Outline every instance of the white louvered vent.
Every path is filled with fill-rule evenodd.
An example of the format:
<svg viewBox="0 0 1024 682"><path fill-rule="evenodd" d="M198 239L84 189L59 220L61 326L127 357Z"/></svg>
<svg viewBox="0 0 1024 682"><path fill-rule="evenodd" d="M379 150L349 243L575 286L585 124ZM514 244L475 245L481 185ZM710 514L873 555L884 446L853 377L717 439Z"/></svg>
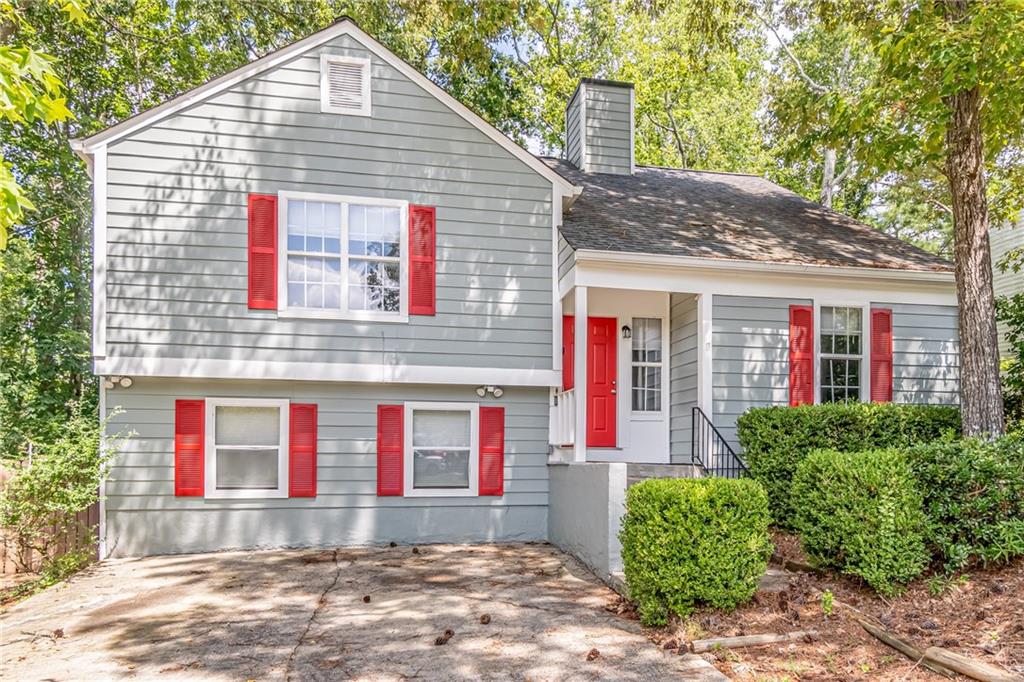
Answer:
<svg viewBox="0 0 1024 682"><path fill-rule="evenodd" d="M370 116L370 60L337 56L325 55L321 59L321 111L328 112Z"/></svg>

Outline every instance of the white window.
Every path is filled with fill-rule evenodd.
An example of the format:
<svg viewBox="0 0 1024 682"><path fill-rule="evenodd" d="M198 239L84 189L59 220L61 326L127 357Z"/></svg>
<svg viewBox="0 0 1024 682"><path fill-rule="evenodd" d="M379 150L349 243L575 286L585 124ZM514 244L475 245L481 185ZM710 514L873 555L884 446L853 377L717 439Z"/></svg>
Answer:
<svg viewBox="0 0 1024 682"><path fill-rule="evenodd" d="M662 367L663 359L662 320L657 318L632 318L632 412L660 412L662 408Z"/></svg>
<svg viewBox="0 0 1024 682"><path fill-rule="evenodd" d="M371 116L370 60L366 59L332 55L321 55L320 87L321 91L321 111L326 112L367 116Z"/></svg>
<svg viewBox="0 0 1024 682"><path fill-rule="evenodd" d="M404 201L281 192L279 228L281 242L280 287L284 292L279 305L282 312L299 316L336 317L403 321L407 315L407 259L406 250L408 215L408 203Z"/></svg>
<svg viewBox="0 0 1024 682"><path fill-rule="evenodd" d="M406 496L476 496L478 492L479 413L478 405L471 403L405 403L404 479Z"/></svg>
<svg viewBox="0 0 1024 682"><path fill-rule="evenodd" d="M289 401L274 399L245 399L211 398L206 400L205 455L205 496L212 498L239 498L288 497L288 450L287 445Z"/></svg>
<svg viewBox="0 0 1024 682"><path fill-rule="evenodd" d="M819 362L821 402L836 402L861 399L863 381L864 351L862 309L858 307L821 306L820 311Z"/></svg>

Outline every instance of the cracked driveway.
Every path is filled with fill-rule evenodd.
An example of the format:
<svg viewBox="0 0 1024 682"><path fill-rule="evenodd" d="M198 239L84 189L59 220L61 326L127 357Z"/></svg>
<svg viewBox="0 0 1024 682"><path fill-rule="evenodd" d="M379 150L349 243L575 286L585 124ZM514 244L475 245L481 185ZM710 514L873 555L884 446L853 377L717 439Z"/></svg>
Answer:
<svg viewBox="0 0 1024 682"><path fill-rule="evenodd" d="M547 544L347 548L335 550L237 552L108 561L0 614L0 678L16 680L140 679L182 680L487 679L721 679L702 659L665 653L647 640L638 624L606 611L616 596L573 559ZM434 643L448 629L455 632L443 646ZM601 652L595 660L586 661L592 648Z"/></svg>

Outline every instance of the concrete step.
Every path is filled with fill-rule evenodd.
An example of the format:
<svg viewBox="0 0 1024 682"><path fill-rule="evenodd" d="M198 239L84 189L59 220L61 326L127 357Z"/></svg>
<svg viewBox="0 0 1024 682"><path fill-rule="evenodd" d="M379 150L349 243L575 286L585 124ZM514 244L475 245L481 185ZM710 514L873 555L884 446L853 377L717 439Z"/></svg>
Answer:
<svg viewBox="0 0 1024 682"><path fill-rule="evenodd" d="M631 463L627 465L627 487L640 481L652 478L697 478L701 476L699 468L690 464L652 464Z"/></svg>

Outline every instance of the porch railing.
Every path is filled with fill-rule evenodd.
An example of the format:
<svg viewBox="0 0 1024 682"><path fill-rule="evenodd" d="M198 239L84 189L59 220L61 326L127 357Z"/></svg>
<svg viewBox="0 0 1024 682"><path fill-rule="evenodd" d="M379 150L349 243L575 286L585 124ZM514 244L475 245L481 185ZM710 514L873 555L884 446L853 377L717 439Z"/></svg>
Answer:
<svg viewBox="0 0 1024 682"><path fill-rule="evenodd" d="M702 469L704 475L729 478L740 478L748 473L748 469L744 461L735 452L700 407L693 407L692 412L692 450L694 462Z"/></svg>
<svg viewBox="0 0 1024 682"><path fill-rule="evenodd" d="M551 406L549 444L556 446L572 446L575 440L576 395L573 389L565 391L559 391L554 394Z"/></svg>

